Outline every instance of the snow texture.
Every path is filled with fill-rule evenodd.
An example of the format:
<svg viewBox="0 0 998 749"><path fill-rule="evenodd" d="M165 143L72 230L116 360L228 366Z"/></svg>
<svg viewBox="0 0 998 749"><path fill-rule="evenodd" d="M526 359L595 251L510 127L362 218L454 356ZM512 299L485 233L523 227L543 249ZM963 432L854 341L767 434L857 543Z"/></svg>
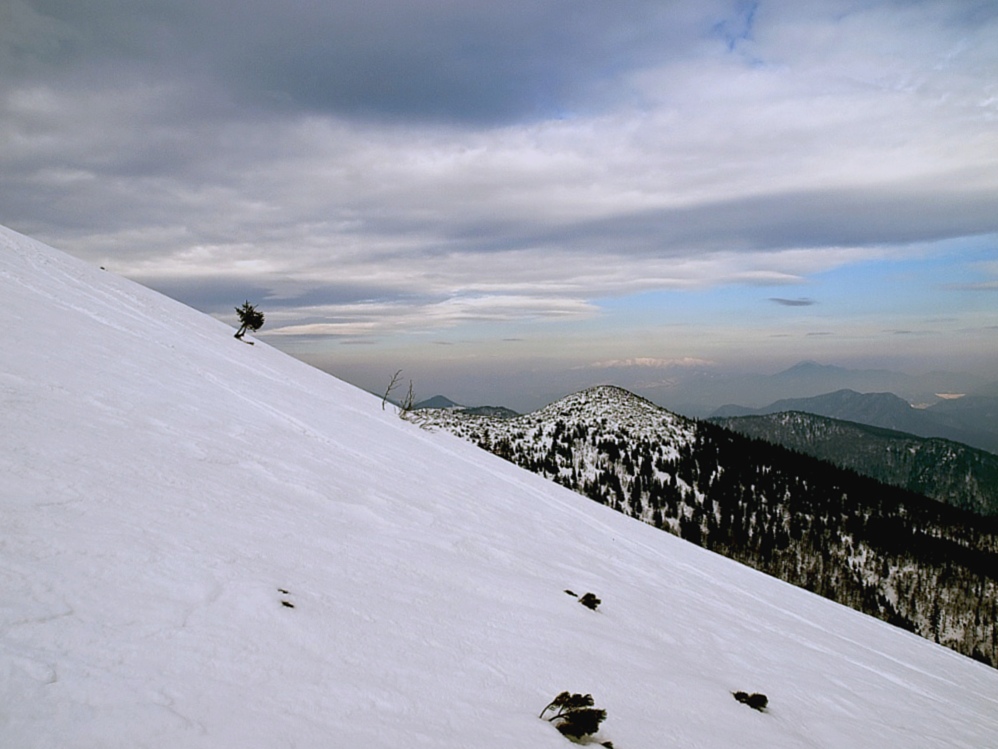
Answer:
<svg viewBox="0 0 998 749"><path fill-rule="evenodd" d="M22 748L451 747L565 748L567 740L537 714L561 691L590 693L608 716L596 737L621 749L688 747L711 749L990 747L998 734L998 672L939 646L731 562L534 476L450 434L419 429L368 395L265 345L242 346L228 325L0 227L0 351L0 747ZM735 690L768 695L763 713L733 699ZM603 599L596 612L581 606L566 588Z"/></svg>

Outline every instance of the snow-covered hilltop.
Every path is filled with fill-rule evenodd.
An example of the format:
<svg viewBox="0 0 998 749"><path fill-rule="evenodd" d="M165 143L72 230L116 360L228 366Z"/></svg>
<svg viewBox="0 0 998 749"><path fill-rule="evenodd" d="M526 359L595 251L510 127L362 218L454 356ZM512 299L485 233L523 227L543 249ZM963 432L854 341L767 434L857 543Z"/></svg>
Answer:
<svg viewBox="0 0 998 749"><path fill-rule="evenodd" d="M381 409L381 401L263 345L243 346L227 326L161 296L0 228L0 421L0 747L185 747L567 747L566 739L537 715L561 691L589 693L608 716L596 737L621 749L663 747L987 747L998 733L998 671L719 557L585 499L442 432L428 432ZM737 689L769 696L767 712L757 712L731 697ZM603 602L595 612L562 591L594 592Z"/></svg>
<svg viewBox="0 0 998 749"><path fill-rule="evenodd" d="M560 481L578 484L595 479L603 462L600 457L608 440L620 446L640 442L654 443L656 451L652 459L666 460L675 458L678 447L692 443L697 436L693 421L669 412L637 395L619 387L602 385L571 394L537 411L513 417L483 415L450 409L429 409L412 412L411 420L428 427L445 429L508 459L515 455L517 463ZM558 454L559 446L570 443L571 452Z"/></svg>

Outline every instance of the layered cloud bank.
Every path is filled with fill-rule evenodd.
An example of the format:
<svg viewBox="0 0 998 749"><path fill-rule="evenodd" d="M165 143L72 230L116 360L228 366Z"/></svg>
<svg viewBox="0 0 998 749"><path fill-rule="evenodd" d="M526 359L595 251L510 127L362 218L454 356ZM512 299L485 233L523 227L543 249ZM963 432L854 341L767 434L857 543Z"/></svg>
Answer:
<svg viewBox="0 0 998 749"><path fill-rule="evenodd" d="M621 303L647 319L680 322L691 303L710 310L717 350L745 336L738 324L752 319L755 347L769 346L774 335L831 333L840 356L895 346L886 330L923 330L968 354L993 344L997 320L979 298L995 291L998 176L998 10L977 2L627 2L397 3L249 4L176 0L166 5L14 1L0 33L0 170L2 220L220 316L249 294L266 303L272 330L322 359L335 341L399 348L412 336L480 343L522 337L525 324L548 351L569 360L575 327L599 349L592 358L715 356L701 331L682 338L620 312ZM742 305L716 304L719 290L736 294Z"/></svg>

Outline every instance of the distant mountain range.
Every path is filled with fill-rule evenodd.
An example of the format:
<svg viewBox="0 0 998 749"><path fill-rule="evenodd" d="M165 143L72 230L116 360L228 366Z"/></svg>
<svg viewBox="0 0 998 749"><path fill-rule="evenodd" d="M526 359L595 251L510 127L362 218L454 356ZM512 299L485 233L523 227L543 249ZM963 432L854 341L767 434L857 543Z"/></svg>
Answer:
<svg viewBox="0 0 998 749"><path fill-rule="evenodd" d="M419 402L412 407L415 411L431 409L450 410L457 411L468 415L489 416L500 418L511 418L519 415L516 411L502 406L480 406L470 407L459 404L442 395L437 395Z"/></svg>
<svg viewBox="0 0 998 749"><path fill-rule="evenodd" d="M442 395L437 395L416 403L413 407L415 410L424 409L449 409L462 408L464 407Z"/></svg>
<svg viewBox="0 0 998 749"><path fill-rule="evenodd" d="M416 411L410 417L427 428L444 428L508 460L633 517L814 592L903 627L997 666L998 662L998 521L880 482L784 447L750 438L708 422L686 419L621 388L603 386L578 392L533 413L510 418L471 415L458 409Z"/></svg>
<svg viewBox="0 0 998 749"><path fill-rule="evenodd" d="M958 399L944 400L926 409L925 413L943 428L954 430L958 440L998 454L998 382L994 385Z"/></svg>
<svg viewBox="0 0 998 749"><path fill-rule="evenodd" d="M803 361L792 367L769 377L770 384L778 389L783 397L805 397L845 389L866 393L887 392L898 394L910 403L920 404L930 404L938 401L941 393L966 393L975 392L987 383L980 378L960 373L938 372L914 375L881 369L858 370L832 365L825 365L810 361Z"/></svg>
<svg viewBox="0 0 998 749"><path fill-rule="evenodd" d="M895 486L982 514L998 515L998 455L944 439L920 437L902 432L795 411L786 411L773 414L710 419L714 423L747 436L768 441L821 459Z"/></svg>
<svg viewBox="0 0 998 749"><path fill-rule="evenodd" d="M888 392L860 393L846 388L814 397L781 399L761 408L750 408L734 405L723 406L710 415L712 419L718 419L752 415L762 415L797 411L899 431L922 437L935 437L955 441L994 453L998 453L998 397L989 395L969 395L940 401L931 407L920 409L912 407L908 401Z"/></svg>
<svg viewBox="0 0 998 749"><path fill-rule="evenodd" d="M934 372L914 375L882 369L854 369L808 361L803 361L787 369L773 374L723 373L707 368L670 372L669 376L651 385L636 382L629 387L674 411L691 417L700 418L711 416L721 405L736 403L751 408L761 408L777 400L791 398L807 398L845 389L863 393L890 392L919 407L937 404L944 395L957 394L998 396L998 383L966 373ZM629 386L631 374L623 370L611 372L621 385Z"/></svg>

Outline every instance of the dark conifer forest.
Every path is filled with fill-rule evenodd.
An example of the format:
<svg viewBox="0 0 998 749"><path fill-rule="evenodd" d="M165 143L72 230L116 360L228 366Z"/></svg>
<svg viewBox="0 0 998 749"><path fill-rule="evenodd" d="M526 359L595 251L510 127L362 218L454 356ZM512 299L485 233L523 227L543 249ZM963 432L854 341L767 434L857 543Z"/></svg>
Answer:
<svg viewBox="0 0 998 749"><path fill-rule="evenodd" d="M799 412L782 413L715 419L711 422L744 435L782 445L892 485L984 515L998 516L998 455L945 439L919 437L911 434Z"/></svg>

